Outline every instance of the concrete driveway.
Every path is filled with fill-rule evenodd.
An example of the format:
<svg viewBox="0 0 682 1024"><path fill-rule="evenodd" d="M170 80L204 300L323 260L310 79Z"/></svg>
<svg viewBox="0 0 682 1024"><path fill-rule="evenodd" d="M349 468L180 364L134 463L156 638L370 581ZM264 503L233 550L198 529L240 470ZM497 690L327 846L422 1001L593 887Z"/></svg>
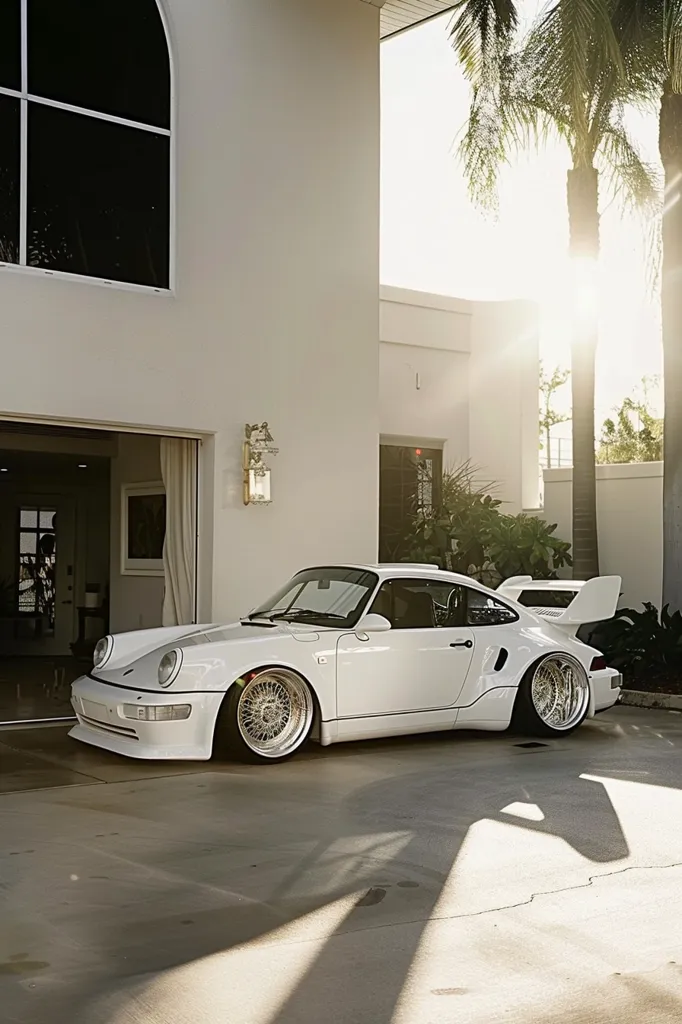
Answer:
<svg viewBox="0 0 682 1024"><path fill-rule="evenodd" d="M618 707L556 744L523 747L520 737L459 734L317 749L281 767L136 764L68 744L63 730L0 734L0 766L5 789L21 790L0 796L0 1018L30 1024L349 1024L490 1024L496 1020L527 1024L678 1023L682 1013L682 715Z"/></svg>

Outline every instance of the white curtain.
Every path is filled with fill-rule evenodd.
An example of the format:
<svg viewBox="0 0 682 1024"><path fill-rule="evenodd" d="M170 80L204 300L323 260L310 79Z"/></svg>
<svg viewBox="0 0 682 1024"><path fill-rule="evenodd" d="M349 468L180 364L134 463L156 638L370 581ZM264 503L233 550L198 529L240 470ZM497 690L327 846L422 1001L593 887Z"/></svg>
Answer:
<svg viewBox="0 0 682 1024"><path fill-rule="evenodd" d="M197 441L178 438L161 438L160 447L161 472L166 494L166 530L163 554L165 582L162 625L170 626L193 623L195 614L196 530L196 499Z"/></svg>

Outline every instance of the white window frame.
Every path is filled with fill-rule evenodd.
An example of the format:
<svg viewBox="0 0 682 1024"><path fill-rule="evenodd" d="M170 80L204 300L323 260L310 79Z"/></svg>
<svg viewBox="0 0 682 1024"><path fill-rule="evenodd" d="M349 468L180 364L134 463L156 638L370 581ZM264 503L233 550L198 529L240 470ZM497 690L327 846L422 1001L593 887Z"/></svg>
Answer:
<svg viewBox="0 0 682 1024"><path fill-rule="evenodd" d="M176 172L176 107L174 62L168 21L162 2L155 0L165 33L170 71L170 128L166 129L34 95L28 92L28 0L21 0L21 89L16 90L0 86L0 95L20 101L20 162L19 263L0 262L0 270L80 282L118 289L171 296L175 294L176 232L176 207L175 194ZM28 169L28 102L40 104L67 112L75 113L170 138L169 153L169 287L163 288L112 280L29 266L27 261Z"/></svg>

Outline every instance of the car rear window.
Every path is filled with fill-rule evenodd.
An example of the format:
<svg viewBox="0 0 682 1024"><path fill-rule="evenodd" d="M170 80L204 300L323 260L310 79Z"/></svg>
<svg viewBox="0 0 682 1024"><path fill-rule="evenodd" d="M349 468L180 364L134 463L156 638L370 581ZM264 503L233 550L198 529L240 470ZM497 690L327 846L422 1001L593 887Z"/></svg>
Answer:
<svg viewBox="0 0 682 1024"><path fill-rule="evenodd" d="M525 607L538 608L559 608L564 609L568 608L576 596L576 592L571 590L526 590L522 591L518 598L519 603Z"/></svg>

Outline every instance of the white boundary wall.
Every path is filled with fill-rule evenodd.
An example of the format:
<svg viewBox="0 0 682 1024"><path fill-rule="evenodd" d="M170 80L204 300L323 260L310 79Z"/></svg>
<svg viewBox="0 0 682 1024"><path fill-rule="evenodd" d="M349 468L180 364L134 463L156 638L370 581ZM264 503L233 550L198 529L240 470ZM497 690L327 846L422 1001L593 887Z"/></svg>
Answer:
<svg viewBox="0 0 682 1024"><path fill-rule="evenodd" d="M639 607L646 600L660 608L662 581L662 519L663 463L647 463L597 466L597 500L600 564L601 573L622 575L623 581L621 606ZM562 539L571 541L571 503L572 469L545 470L544 477L544 507L537 514L550 522L558 524L557 535Z"/></svg>

